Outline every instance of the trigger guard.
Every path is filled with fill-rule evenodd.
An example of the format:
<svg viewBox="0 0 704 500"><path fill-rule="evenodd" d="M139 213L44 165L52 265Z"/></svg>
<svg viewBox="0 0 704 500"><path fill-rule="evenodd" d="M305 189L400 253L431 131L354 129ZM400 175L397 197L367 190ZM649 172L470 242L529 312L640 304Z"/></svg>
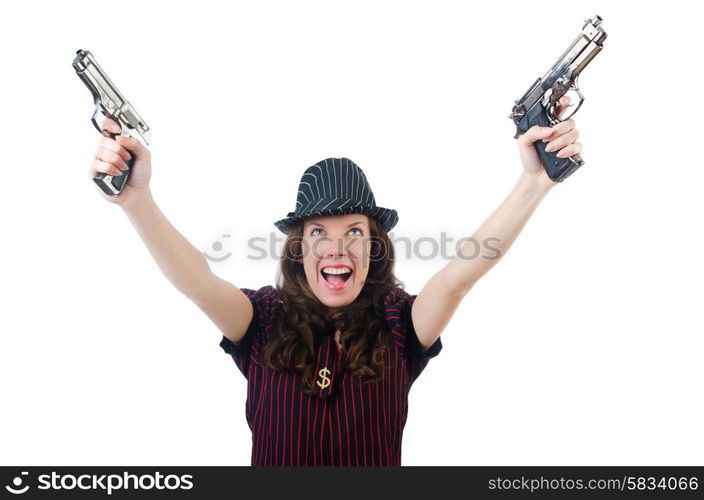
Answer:
<svg viewBox="0 0 704 500"><path fill-rule="evenodd" d="M552 103L546 110L546 114L551 126L561 123L573 117L577 112L580 108L584 101L584 97L579 88L577 82L578 76L573 83L573 84L568 87L568 91L571 90L575 91L578 95L579 101L575 110L571 112L566 119L561 119L554 113L556 106ZM555 102L559 105L559 101Z"/></svg>
<svg viewBox="0 0 704 500"><path fill-rule="evenodd" d="M108 113L103 113L101 110L101 106L97 106L91 118L91 121L95 127L103 136L114 139L116 134L110 132L105 129L101 128L99 121L102 118L109 118L119 123L119 121L112 115ZM121 124L120 125L121 130L119 135L126 137L131 137L132 135L129 130L129 128Z"/></svg>
<svg viewBox="0 0 704 500"><path fill-rule="evenodd" d="M100 106L97 105L91 118L91 121L95 127L102 135L106 135L107 138L112 135L101 127L99 121L102 117L107 117L107 115L102 113ZM106 131L110 135L105 134Z"/></svg>

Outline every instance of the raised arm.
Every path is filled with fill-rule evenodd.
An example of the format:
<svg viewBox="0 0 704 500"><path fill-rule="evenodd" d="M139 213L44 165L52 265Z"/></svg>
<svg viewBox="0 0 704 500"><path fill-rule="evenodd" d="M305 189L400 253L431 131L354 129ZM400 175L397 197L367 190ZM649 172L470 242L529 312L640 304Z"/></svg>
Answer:
<svg viewBox="0 0 704 500"><path fill-rule="evenodd" d="M547 149L551 151L559 151L558 156L563 157L581 153L582 145L576 141L579 135L574 120L570 119L551 127L533 127L518 139L519 152L524 168L515 186L506 198L463 246L457 256L432 277L419 293L412 307L412 321L421 345L428 349L441 334L461 301L479 279L487 273L507 252L541 201L556 183L548 178L533 144L538 140L549 142ZM563 104L570 104L566 97Z"/></svg>
<svg viewBox="0 0 704 500"><path fill-rule="evenodd" d="M158 207L149 188L151 173L151 153L137 139L117 136L116 140L101 136L90 171L91 180L98 171L117 176L127 165L123 162L131 154L136 155L133 171L127 184L120 195L115 197L108 196L95 186L100 195L107 200L120 206L130 221L165 277L183 294L195 303L215 323L225 336L234 342L240 341L253 317L253 309L249 298L235 286L213 274L203 254L190 243L168 220ZM119 124L107 119L102 126L115 133L120 132Z"/></svg>
<svg viewBox="0 0 704 500"><path fill-rule="evenodd" d="M191 300L211 319L227 338L234 342L241 340L253 316L253 310L250 299L236 286L213 274L205 258L168 220L158 207L150 193L132 203L123 206L123 209L162 272L177 289Z"/></svg>

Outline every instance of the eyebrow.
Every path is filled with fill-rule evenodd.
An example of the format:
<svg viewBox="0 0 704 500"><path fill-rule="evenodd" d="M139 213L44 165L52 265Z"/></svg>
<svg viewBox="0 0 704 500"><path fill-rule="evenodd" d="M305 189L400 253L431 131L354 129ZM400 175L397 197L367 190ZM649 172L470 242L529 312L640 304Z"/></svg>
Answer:
<svg viewBox="0 0 704 500"><path fill-rule="evenodd" d="M322 224L315 222L308 222L307 225L313 225L325 228L326 227ZM364 224L364 221L357 221L353 223L352 223L347 226L347 228L360 224Z"/></svg>

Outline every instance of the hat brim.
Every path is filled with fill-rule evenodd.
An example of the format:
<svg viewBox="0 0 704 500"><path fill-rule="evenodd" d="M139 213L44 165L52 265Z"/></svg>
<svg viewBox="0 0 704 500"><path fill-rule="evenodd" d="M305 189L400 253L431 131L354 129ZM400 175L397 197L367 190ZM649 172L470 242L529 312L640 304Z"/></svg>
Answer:
<svg viewBox="0 0 704 500"><path fill-rule="evenodd" d="M396 210L382 207L354 206L343 207L336 208L330 208L323 210L308 210L305 206L297 213L291 211L287 217L273 223L282 232L287 233L290 228L304 219L310 217L335 216L353 214L357 213L365 215L378 221L382 226L388 232L398 223L398 215Z"/></svg>

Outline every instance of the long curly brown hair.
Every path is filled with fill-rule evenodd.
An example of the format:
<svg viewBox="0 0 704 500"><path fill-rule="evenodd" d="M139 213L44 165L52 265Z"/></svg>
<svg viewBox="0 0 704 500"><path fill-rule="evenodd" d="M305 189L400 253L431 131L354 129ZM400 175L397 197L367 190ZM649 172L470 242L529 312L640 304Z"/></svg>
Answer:
<svg viewBox="0 0 704 500"><path fill-rule="evenodd" d="M384 316L384 300L389 292L398 287L404 288L404 284L395 277L394 270L395 257L393 245L382 225L374 219L369 218L371 248L369 263L369 271L362 290L352 303L339 310L332 312L318 299L310 287L305 274L302 258L303 221L294 226L288 231L279 265L276 288L282 301L275 323L273 337L262 350L264 364L276 370L296 373L300 376L303 393L312 393L317 347L324 336L333 334L339 328L345 364L350 372L361 377L364 382L381 381L387 360L385 356L389 335Z"/></svg>

